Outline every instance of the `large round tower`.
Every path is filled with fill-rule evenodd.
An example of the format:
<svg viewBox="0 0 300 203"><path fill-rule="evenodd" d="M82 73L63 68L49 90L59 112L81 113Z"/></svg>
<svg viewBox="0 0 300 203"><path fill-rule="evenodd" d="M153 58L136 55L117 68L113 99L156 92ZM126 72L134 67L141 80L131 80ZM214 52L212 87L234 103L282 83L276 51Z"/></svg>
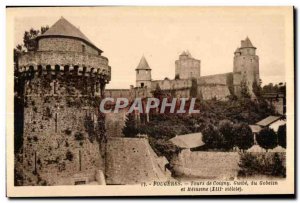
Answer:
<svg viewBox="0 0 300 203"><path fill-rule="evenodd" d="M241 41L241 47L237 48L235 52L234 53L234 61L233 70L234 82L235 94L239 96L241 89L240 89L242 81L243 82L244 82L248 88L249 92L252 96L254 95L252 89L253 84L255 81L258 85L260 79L259 76L259 58L256 54L256 47L253 46L249 38L247 37L246 39Z"/></svg>
<svg viewBox="0 0 300 203"><path fill-rule="evenodd" d="M98 48L77 28L62 17L46 32L36 38L34 49L20 56L18 62L19 80L24 87L21 91L24 98L23 162L23 185L54 185L87 184L96 180L96 176L104 170L103 158L101 155L103 143L105 143L104 124L104 117L99 112L98 108L106 84L110 81L111 70L107 58L101 55L102 51Z"/></svg>

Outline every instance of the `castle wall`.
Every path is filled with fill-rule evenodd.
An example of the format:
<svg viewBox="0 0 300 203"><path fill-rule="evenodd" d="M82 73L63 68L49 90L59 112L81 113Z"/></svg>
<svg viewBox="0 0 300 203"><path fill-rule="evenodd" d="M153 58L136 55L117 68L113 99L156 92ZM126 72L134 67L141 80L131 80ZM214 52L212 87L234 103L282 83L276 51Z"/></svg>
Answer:
<svg viewBox="0 0 300 203"><path fill-rule="evenodd" d="M239 169L238 163L240 158L238 152L206 152L202 151L196 152L192 152L188 150L183 150L180 154L171 161L177 176L190 177L199 177L207 179L228 179L234 177L236 177Z"/></svg>
<svg viewBox="0 0 300 203"><path fill-rule="evenodd" d="M161 161L161 157L157 156L149 144L148 139L144 138L112 138L108 139L106 151L107 160L111 160L108 162L106 162L106 184L139 184L142 182L148 182L156 180L166 181L171 179L171 175L169 171L165 167L165 163Z"/></svg>
<svg viewBox="0 0 300 203"><path fill-rule="evenodd" d="M49 38L43 38L38 41L38 51L59 51L83 53L84 52L89 54L98 55L100 55L99 54L98 50L97 50L86 43L80 40L76 39L68 38L56 37L53 37ZM83 47L84 45L84 49Z"/></svg>
<svg viewBox="0 0 300 203"><path fill-rule="evenodd" d="M227 97L231 95L230 89L233 84L232 73L223 73L225 74L221 74L205 76L200 77L197 81L198 87L198 94L201 98L205 100L214 99L223 100L227 99Z"/></svg>

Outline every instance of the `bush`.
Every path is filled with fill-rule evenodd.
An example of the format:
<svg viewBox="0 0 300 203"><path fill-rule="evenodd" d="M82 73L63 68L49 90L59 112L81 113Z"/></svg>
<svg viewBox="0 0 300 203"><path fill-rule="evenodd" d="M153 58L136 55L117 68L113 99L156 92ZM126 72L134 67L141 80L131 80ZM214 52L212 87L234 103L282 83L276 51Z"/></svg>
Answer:
<svg viewBox="0 0 300 203"><path fill-rule="evenodd" d="M205 144L208 147L212 149L218 149L223 148L224 144L224 140L225 141L223 136L220 132L215 126L209 125L203 130L202 135L203 135L202 139Z"/></svg>
<svg viewBox="0 0 300 203"><path fill-rule="evenodd" d="M269 127L265 127L259 132L256 138L259 145L260 146L268 151L268 149L272 149L276 147L277 145L277 138L276 134L273 129L267 128Z"/></svg>
<svg viewBox="0 0 300 203"><path fill-rule="evenodd" d="M224 148L228 149L232 149L234 146L235 141L233 123L231 121L227 120L222 120L219 124L218 128L219 128L220 133L224 136L225 141L224 142Z"/></svg>
<svg viewBox="0 0 300 203"><path fill-rule="evenodd" d="M286 124L284 125L279 126L277 134L278 138L278 145L279 145L284 148L286 148Z"/></svg>
<svg viewBox="0 0 300 203"><path fill-rule="evenodd" d="M239 156L241 156L239 164L240 169L238 173L238 176L243 177L259 175L263 175L277 177L286 177L286 169L283 163L283 158L280 157L278 153L272 153L268 154L266 153L262 154L252 153L243 153Z"/></svg>
<svg viewBox="0 0 300 203"><path fill-rule="evenodd" d="M253 146L254 142L254 137L250 128L247 124L236 124L238 125L234 125L234 127L233 131L235 140L235 144L238 148L242 150L246 150Z"/></svg>

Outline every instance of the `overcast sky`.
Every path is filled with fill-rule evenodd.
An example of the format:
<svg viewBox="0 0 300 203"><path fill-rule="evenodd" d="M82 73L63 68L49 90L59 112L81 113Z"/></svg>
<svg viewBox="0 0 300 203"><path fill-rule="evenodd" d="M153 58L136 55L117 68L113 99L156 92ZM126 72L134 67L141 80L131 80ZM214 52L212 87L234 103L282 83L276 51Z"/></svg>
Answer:
<svg viewBox="0 0 300 203"><path fill-rule="evenodd" d="M285 19L282 13L287 10L244 8L233 8L225 10L220 8L153 8L99 7L97 8L26 8L15 10L15 21L14 44L22 43L24 31L33 28L39 28L45 25L51 26L62 16L77 27L97 46L104 51L102 55L108 57L109 63L112 68L112 80L106 88L128 88L131 84L135 85L135 69L140 59L144 54L152 70L152 79L175 78L175 61L183 50L189 50L193 57L201 60L201 75L208 75L229 72L233 71L233 53L243 39L249 37L253 45L257 47L257 54L260 59L260 76L264 84L271 83L285 82L285 48L286 44Z"/></svg>

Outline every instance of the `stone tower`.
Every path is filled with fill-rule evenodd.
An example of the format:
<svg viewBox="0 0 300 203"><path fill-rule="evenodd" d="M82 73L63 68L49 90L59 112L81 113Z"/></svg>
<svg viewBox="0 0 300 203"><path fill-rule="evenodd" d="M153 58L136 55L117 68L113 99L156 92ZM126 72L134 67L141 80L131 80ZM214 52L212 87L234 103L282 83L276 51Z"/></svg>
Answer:
<svg viewBox="0 0 300 203"><path fill-rule="evenodd" d="M253 84L255 81L258 85L260 79L259 76L259 58L256 54L256 46L255 48L248 37L246 39L241 41L241 45L234 53L233 77L235 93L238 97L240 94L241 88L241 84L242 82L246 83L247 86L249 90L249 92L252 96L254 95L252 89Z"/></svg>
<svg viewBox="0 0 300 203"><path fill-rule="evenodd" d="M176 60L175 63L175 78L178 79L183 79L200 78L200 60L194 59L188 51L184 51L179 57L179 60Z"/></svg>
<svg viewBox="0 0 300 203"><path fill-rule="evenodd" d="M23 185L55 185L86 184L96 180L96 176L104 170L104 161L101 155L103 143L105 143L104 118L99 112L98 107L104 92L105 85L110 81L111 70L107 58L101 55L102 51L98 48L77 28L62 17L47 31L35 39L35 45L34 49L20 56L18 63L18 79L23 89L19 89L24 101L23 157L22 164L23 172Z"/></svg>
<svg viewBox="0 0 300 203"><path fill-rule="evenodd" d="M136 87L141 88L151 88L151 79L152 81L151 74L151 68L149 66L147 61L144 56L143 56L140 61L136 69Z"/></svg>

